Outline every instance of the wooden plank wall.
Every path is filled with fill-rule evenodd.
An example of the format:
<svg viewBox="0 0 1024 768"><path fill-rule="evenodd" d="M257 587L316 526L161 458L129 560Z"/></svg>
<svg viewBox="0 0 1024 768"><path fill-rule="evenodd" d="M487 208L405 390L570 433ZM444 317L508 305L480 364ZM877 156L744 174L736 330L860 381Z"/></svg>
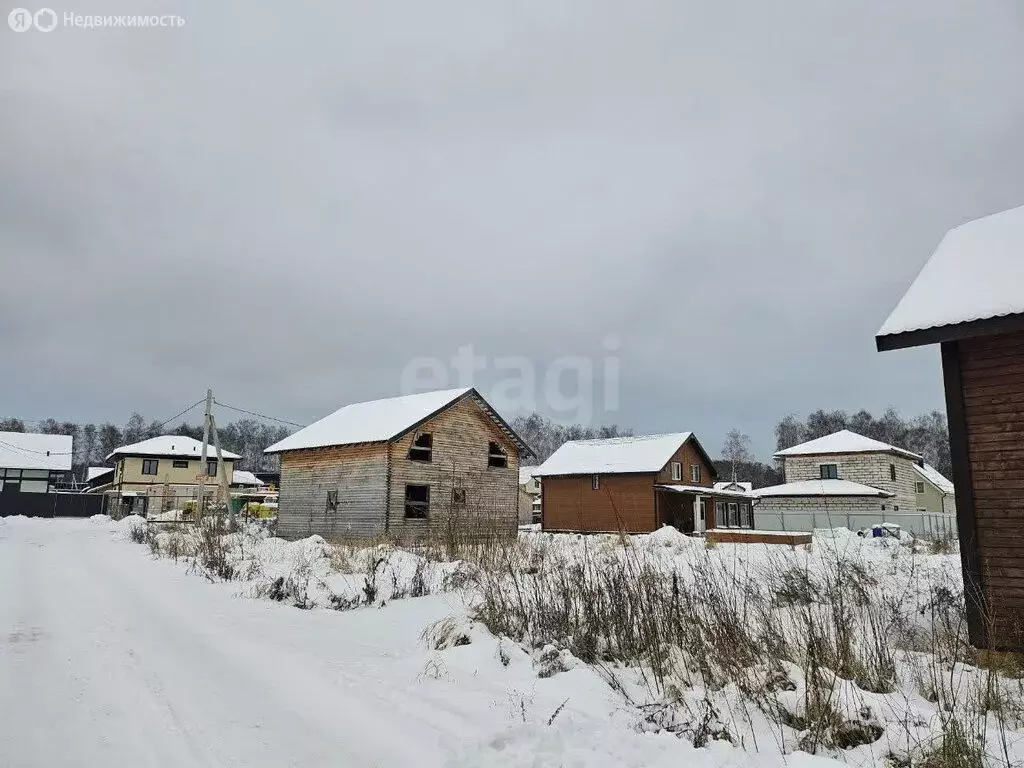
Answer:
<svg viewBox="0 0 1024 768"><path fill-rule="evenodd" d="M449 524L452 507L452 488L466 488L466 508L454 510L461 530L468 532L478 526L487 531L498 529L514 533L518 524L519 464L518 449L472 399L467 398L425 423L414 433L408 434L391 444L390 454L391 474L388 532L398 538L414 538ZM404 514L406 484L425 484L430 486L430 514L428 520L406 518ZM409 460L408 452L416 434L429 433L433 436L432 462ZM508 453L508 468L488 467L489 441L497 441Z"/></svg>
<svg viewBox="0 0 1024 768"><path fill-rule="evenodd" d="M600 475L600 489L592 490L592 475L576 476L546 477L542 479L542 507L543 529L549 531L615 532L622 530L629 532L650 532L657 528L653 474L620 474L616 475Z"/></svg>
<svg viewBox="0 0 1024 768"><path fill-rule="evenodd" d="M384 533L387 478L387 443L377 443L287 452L281 455L281 484L279 498L278 535L287 538L300 538L316 533L326 537L375 537ZM327 510L327 491L338 491L338 507L336 511Z"/></svg>
<svg viewBox="0 0 1024 768"><path fill-rule="evenodd" d="M989 626L992 646L1024 648L1024 483L1024 332L959 341L960 370L981 576L981 585L986 597L987 616L982 618Z"/></svg>

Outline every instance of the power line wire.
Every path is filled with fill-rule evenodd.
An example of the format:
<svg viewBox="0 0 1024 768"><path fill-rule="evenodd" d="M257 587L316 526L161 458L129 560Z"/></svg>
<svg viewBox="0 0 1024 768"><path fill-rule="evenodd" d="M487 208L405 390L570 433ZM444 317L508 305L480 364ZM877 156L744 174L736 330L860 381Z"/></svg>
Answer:
<svg viewBox="0 0 1024 768"><path fill-rule="evenodd" d="M302 428L306 426L295 422L268 416L257 412L228 405L214 399L215 404L227 409L287 425Z"/></svg>
<svg viewBox="0 0 1024 768"><path fill-rule="evenodd" d="M184 415L199 405L206 401L205 396L177 414L160 423L159 427L161 429L169 423Z"/></svg>

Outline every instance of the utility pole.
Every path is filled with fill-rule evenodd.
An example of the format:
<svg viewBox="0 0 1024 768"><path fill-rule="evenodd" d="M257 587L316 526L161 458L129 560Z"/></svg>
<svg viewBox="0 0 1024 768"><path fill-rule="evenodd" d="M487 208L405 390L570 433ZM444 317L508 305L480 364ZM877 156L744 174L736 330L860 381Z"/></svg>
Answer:
<svg viewBox="0 0 1024 768"><path fill-rule="evenodd" d="M209 418L212 431L215 449L217 455L218 473L223 497L227 506L229 517L229 530L233 531L235 524L235 513L230 494L230 481L227 476L226 465L224 461L219 440L219 434L213 414L211 413Z"/></svg>
<svg viewBox="0 0 1024 768"><path fill-rule="evenodd" d="M198 496L196 510L196 514L197 522L201 520L203 516L205 497L205 491L208 453L207 448L209 441L213 399L212 389L207 390L203 430L203 437L201 451L201 457L200 472L198 476Z"/></svg>

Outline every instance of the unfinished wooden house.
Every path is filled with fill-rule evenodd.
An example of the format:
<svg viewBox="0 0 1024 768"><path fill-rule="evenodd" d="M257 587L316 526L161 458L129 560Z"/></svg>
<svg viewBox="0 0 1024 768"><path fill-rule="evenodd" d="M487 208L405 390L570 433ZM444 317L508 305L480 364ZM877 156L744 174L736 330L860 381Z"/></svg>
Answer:
<svg viewBox="0 0 1024 768"><path fill-rule="evenodd" d="M624 532L633 533L650 532L670 524L685 533L700 533L717 528L753 529L752 497L744 491L715 490L716 473L713 463L693 433L681 433L573 441L565 443L532 474L541 478L541 522L544 531Z"/></svg>
<svg viewBox="0 0 1024 768"><path fill-rule="evenodd" d="M974 646L1008 650L1024 650L1024 206L974 221L950 231L876 336L879 351L940 343L955 492L955 504L967 603L969 638Z"/></svg>
<svg viewBox="0 0 1024 768"><path fill-rule="evenodd" d="M455 526L461 532L502 530L513 534L518 524L519 467L521 458L533 452L474 388L461 388L351 404L265 449L267 453L281 455L278 534L292 539L316 533L328 537L372 538L386 534L398 538L416 537L444 526Z"/></svg>

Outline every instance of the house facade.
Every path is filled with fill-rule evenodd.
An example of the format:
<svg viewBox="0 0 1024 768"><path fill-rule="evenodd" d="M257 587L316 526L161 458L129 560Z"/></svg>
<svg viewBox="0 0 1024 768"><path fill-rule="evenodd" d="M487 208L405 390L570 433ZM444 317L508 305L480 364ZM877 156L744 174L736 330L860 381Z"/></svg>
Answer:
<svg viewBox="0 0 1024 768"><path fill-rule="evenodd" d="M713 463L694 435L679 433L566 442L534 472L541 478L541 522L544 531L616 532L637 533L650 532L670 524L686 534L701 533L716 527L753 528L752 500L747 494L714 489L716 476Z"/></svg>
<svg viewBox="0 0 1024 768"><path fill-rule="evenodd" d="M143 514L148 512L182 508L185 502L195 499L201 479L206 481L207 486L216 486L218 473L216 447L208 445L206 464L202 459L202 442L186 436L164 435L117 448L105 458L114 464L110 485L99 488L121 506L120 512ZM232 477L234 465L241 457L229 451L222 452L228 478Z"/></svg>
<svg viewBox="0 0 1024 768"><path fill-rule="evenodd" d="M531 465L519 468L519 524L530 524L540 522L541 498L540 480L532 475L539 467Z"/></svg>
<svg viewBox="0 0 1024 768"><path fill-rule="evenodd" d="M0 494L52 494L72 469L73 440L71 436L30 433L0 432Z"/></svg>
<svg viewBox="0 0 1024 768"><path fill-rule="evenodd" d="M945 477L936 469L929 464L925 463L920 466L915 465L914 469L918 476L915 482L915 491L917 511L955 516L956 512L955 497L955 488L952 482Z"/></svg>
<svg viewBox="0 0 1024 768"><path fill-rule="evenodd" d="M1024 650L1024 515L1024 206L973 221L949 231L875 337L879 351L940 344L955 493L955 502L970 643L978 647L1017 651Z"/></svg>
<svg viewBox="0 0 1024 768"><path fill-rule="evenodd" d="M295 538L317 533L324 536L370 538L385 535L413 539L456 525L463 532L499 530L514 534L518 521L519 466L521 457L533 453L490 405L471 387L351 404L268 448L267 453L280 455L281 477L279 494L278 535Z"/></svg>
<svg viewBox="0 0 1024 768"><path fill-rule="evenodd" d="M924 464L922 457L910 451L846 430L841 431L777 452L774 457L782 464L785 484L755 490L760 525L767 530L787 530L842 526L856 529L887 520L902 521L908 529L925 528L919 534L931 529L931 522L905 516L919 511L917 485L920 475L917 469Z"/></svg>

